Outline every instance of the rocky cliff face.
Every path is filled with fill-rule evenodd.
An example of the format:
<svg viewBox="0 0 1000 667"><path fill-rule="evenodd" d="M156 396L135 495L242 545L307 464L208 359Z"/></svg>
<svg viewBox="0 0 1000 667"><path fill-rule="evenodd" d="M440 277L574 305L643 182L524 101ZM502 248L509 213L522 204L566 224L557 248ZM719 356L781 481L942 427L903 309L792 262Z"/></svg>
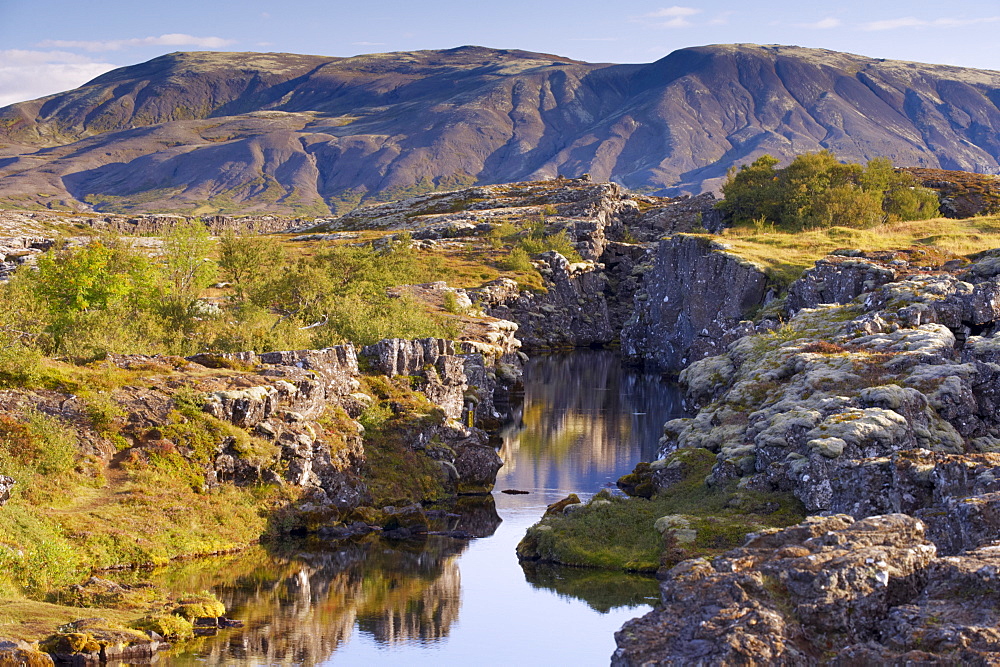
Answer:
<svg viewBox="0 0 1000 667"><path fill-rule="evenodd" d="M956 511L957 506L982 508L993 503L994 489L984 481L992 476L999 424L996 418L994 332L1000 319L1000 287L994 277L994 258L987 257L961 274L911 275L880 285L847 305L804 308L782 328L767 334L746 337L732 344L724 355L697 361L681 373L691 407L701 408L695 417L667 423L664 450L690 446L706 447L720 456L712 476L717 483L739 478L744 485L793 491L811 512L843 512L858 517L899 511L925 517L932 539L940 539L939 548L948 553L978 546L995 528L987 512ZM861 274L889 278L868 262L843 262L833 258L819 267L830 290L851 292ZM976 484L957 477L950 456L959 456L966 467L983 470ZM813 279L806 275L792 293L805 294Z"/></svg>
<svg viewBox="0 0 1000 667"><path fill-rule="evenodd" d="M995 547L985 547L951 558L937 557L935 546L925 539L923 522L907 515L891 514L855 521L849 516L814 517L795 527L751 537L745 546L711 560L688 560L671 569L661 587L662 607L628 623L615 635L618 646L611 663L617 666L701 664L943 664L994 664L1000 655L1000 635L995 628L1000 616L1000 603L992 582L1000 562Z"/></svg>
<svg viewBox="0 0 1000 667"><path fill-rule="evenodd" d="M672 570L662 588L663 608L623 627L614 664L730 663L751 659L790 664L928 661L995 662L1000 646L990 617L999 609L985 580L999 530L1000 469L997 336L1000 331L1000 267L993 251L971 263L955 260L933 269L924 250L902 253L852 253L825 258L789 287L786 305L790 320L769 332L746 335L731 343L723 354L695 361L679 374L695 416L667 422L661 442L661 453L701 447L717 454L708 484L756 493L792 492L810 513L824 515L795 528L751 539L746 546L710 562L688 560ZM650 484L666 488L673 482L668 470L653 463Z"/></svg>
<svg viewBox="0 0 1000 667"><path fill-rule="evenodd" d="M762 270L747 261L725 251L724 246L702 237L677 235L660 241L651 268L646 271L641 291L635 294L635 311L621 333L622 349L627 358L652 364L664 370L676 372L694 361L723 351L729 343L754 329L737 326L775 295Z"/></svg>
<svg viewBox="0 0 1000 667"><path fill-rule="evenodd" d="M176 53L108 73L75 90L0 110L0 138L6 146L0 168L0 200L12 204L127 211L245 210L324 215L359 203L469 185L590 174L596 180L667 191L696 193L717 187L729 167L766 152L782 158L826 148L853 162L885 155L904 165L995 173L1000 167L1000 114L995 103L1000 80L995 72L882 60L816 49L743 44L683 48L653 63L634 65L588 64L551 55L477 47L333 58L288 54Z"/></svg>

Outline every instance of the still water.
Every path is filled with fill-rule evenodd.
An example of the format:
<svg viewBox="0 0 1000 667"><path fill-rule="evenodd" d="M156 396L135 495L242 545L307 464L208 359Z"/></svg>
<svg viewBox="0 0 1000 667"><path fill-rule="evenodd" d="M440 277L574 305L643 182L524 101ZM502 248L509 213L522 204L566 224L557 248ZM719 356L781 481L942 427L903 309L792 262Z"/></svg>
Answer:
<svg viewBox="0 0 1000 667"><path fill-rule="evenodd" d="M237 555L177 566L159 574L167 586L188 590L213 589L226 604L231 617L244 621L245 628L223 631L180 654L163 657L168 664L437 665L606 665L614 648L613 634L625 620L644 613L657 598L656 581L646 577L553 566L519 565L514 546L550 504L574 491L585 499L629 471L637 461L653 459L663 422L682 413L677 389L656 376L622 367L616 354L608 351L580 351L531 359L525 369L525 397L505 426L500 454L504 461L493 497L462 500L460 528L480 537L464 540L432 536L425 541L394 542L375 538L360 543L300 544L251 549ZM530 492L522 495L503 494L504 488Z"/></svg>

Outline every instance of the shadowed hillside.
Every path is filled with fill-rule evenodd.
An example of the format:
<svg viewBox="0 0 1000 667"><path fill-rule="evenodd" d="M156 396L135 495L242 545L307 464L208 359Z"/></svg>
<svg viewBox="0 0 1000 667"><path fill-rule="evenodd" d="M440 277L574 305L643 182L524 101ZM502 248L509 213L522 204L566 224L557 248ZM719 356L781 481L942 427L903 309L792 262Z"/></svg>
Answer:
<svg viewBox="0 0 1000 667"><path fill-rule="evenodd" d="M997 173L1000 167L1000 72L881 60L823 50L787 46L717 45L680 50L648 65L589 64L550 55L475 47L337 58L286 54L226 53L176 53L108 73L75 90L0 109L0 179L0 204L142 212L185 211L199 214L264 211L319 215L360 203L470 185L583 174L664 193L695 192L716 188L729 167L766 152L783 158L828 147L846 161L885 156L900 165Z"/></svg>

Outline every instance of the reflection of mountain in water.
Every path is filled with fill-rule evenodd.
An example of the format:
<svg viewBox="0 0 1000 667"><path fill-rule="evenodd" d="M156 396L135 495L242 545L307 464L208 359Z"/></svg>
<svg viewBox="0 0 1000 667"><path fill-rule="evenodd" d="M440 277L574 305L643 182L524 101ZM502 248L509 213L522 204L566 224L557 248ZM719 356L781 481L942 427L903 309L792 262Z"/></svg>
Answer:
<svg viewBox="0 0 1000 667"><path fill-rule="evenodd" d="M352 634L355 625L377 641L388 644L415 639L437 639L447 636L458 615L460 604L460 577L457 557L468 545L464 541L431 536L424 542L392 542L375 538L357 543L336 545L310 545L269 555L260 547L232 557L220 568L218 559L205 562L200 569L189 565L185 573L172 573L169 585L188 590L213 589L230 610L229 615L245 622L245 628L224 631L222 636L173 659L179 665L196 658L199 664L222 665L236 662L316 664L329 658Z"/></svg>
<svg viewBox="0 0 1000 667"><path fill-rule="evenodd" d="M498 581L502 590L523 602L525 582L515 561L514 544L560 491L590 492L630 470L636 461L653 457L664 420L680 414L678 391L657 376L622 368L614 352L580 351L530 360L526 369L526 399L505 435L498 488L525 488L533 493L502 497L500 508L506 522L502 526L494 496L469 497L435 507L435 530L458 530L490 541L468 550L469 542L433 535L422 541L395 542L374 537L351 543L309 543L268 550L259 546L240 554L178 564L156 575L166 587L179 591L212 589L245 628L226 630L169 658L170 664L283 664L312 665L346 656L372 655L390 645L401 663L410 652L446 650L449 645L467 646L472 632L474 645L491 646L503 617L493 617L502 606L495 598L466 605L467 623L457 624L464 574L467 594L478 587L467 582ZM550 589L575 603L561 610L560 622L572 625L615 607L640 605L655 593L655 581L623 574L538 566L525 573L532 596L540 589ZM516 609L541 627L551 623L550 615L534 618L530 603ZM484 623L475 616L477 606L489 617Z"/></svg>
<svg viewBox="0 0 1000 667"><path fill-rule="evenodd" d="M503 483L520 488L550 488L592 492L617 474L624 474L636 461L636 445L641 449L641 459L648 460L654 457L664 421L682 414L680 394L676 387L664 381L659 375L623 368L618 355L607 350L582 350L567 354L531 358L525 368L525 395L523 405L515 411L504 431L504 443L500 453L506 464L501 471Z"/></svg>

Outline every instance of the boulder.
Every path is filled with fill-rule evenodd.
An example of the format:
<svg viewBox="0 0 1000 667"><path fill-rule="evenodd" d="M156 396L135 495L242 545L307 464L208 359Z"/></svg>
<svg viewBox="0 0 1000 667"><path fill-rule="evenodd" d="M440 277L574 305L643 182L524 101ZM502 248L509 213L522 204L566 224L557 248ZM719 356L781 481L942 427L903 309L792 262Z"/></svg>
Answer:
<svg viewBox="0 0 1000 667"><path fill-rule="evenodd" d="M493 447L486 445L468 444L457 447L454 466L458 473L457 492L461 494L487 494L491 492L495 483L498 470L503 466L503 461Z"/></svg>
<svg viewBox="0 0 1000 667"><path fill-rule="evenodd" d="M832 255L816 262L815 266L807 270L789 286L786 301L786 310L793 314L803 308L813 308L820 304L833 303L841 304L846 303L863 293L869 292L882 285L893 281L896 277L895 271L876 262L857 258Z"/></svg>
<svg viewBox="0 0 1000 667"><path fill-rule="evenodd" d="M16 482L12 477L5 475L0 475L0 507L9 500L11 491Z"/></svg>

